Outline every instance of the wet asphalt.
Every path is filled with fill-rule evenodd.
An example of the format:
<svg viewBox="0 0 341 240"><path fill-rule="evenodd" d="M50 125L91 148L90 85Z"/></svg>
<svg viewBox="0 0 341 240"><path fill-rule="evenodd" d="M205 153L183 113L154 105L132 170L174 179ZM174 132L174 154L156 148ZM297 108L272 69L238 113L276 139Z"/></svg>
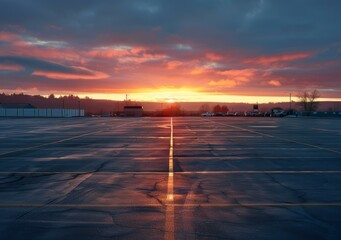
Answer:
<svg viewBox="0 0 341 240"><path fill-rule="evenodd" d="M81 118L59 119L0 119L0 239L205 239L341 239L341 119L274 118L194 117L172 118Z"/></svg>

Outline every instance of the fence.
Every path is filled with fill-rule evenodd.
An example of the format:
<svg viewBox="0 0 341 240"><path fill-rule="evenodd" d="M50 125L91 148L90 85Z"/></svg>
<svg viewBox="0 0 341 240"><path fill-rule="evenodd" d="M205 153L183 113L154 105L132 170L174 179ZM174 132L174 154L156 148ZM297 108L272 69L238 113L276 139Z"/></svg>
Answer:
<svg viewBox="0 0 341 240"><path fill-rule="evenodd" d="M84 109L51 109L31 108L0 108L0 117L45 117L49 118L60 117L84 117Z"/></svg>

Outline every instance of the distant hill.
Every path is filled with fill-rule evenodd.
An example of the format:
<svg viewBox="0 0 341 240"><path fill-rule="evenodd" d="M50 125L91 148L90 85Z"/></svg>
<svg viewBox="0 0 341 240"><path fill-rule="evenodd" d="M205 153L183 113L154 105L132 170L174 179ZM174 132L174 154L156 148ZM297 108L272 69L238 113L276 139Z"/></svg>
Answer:
<svg viewBox="0 0 341 240"><path fill-rule="evenodd" d="M145 111L159 111L169 107L171 103L147 102L140 102L128 101L127 103L124 101L102 100L87 98L81 98L73 95L58 97L51 95L48 97L38 95L16 94L6 94L2 93L0 96L0 103L7 104L19 103L22 104L31 104L36 107L41 108L67 108L73 108L77 109L80 105L80 109L85 109L85 114L98 114L122 112L125 105L142 105ZM210 112L215 105L226 105L231 112L241 111L239 112L248 111L252 111L254 104L242 103L200 102L181 102L176 104L180 107L182 111L193 112L200 112L204 105ZM341 111L341 102L320 102L318 111ZM280 103L275 103L259 104L259 110L263 112L268 111L272 108L276 107L280 107L284 109L289 109L289 102L282 102ZM293 102L291 107L300 111L300 108L297 103Z"/></svg>

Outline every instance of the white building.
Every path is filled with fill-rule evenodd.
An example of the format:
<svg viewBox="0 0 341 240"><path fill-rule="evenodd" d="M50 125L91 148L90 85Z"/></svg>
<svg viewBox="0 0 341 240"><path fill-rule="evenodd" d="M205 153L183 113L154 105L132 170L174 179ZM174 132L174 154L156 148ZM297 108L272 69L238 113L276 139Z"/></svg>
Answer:
<svg viewBox="0 0 341 240"><path fill-rule="evenodd" d="M40 108L36 108L30 104L0 104L0 117L45 117L49 118L58 117L84 117L84 109L60 109Z"/></svg>

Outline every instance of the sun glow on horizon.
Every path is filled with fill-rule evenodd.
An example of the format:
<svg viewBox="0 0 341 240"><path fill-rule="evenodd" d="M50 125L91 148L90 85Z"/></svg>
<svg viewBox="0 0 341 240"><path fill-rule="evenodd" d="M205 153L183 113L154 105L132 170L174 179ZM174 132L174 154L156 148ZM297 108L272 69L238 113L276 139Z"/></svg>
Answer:
<svg viewBox="0 0 341 240"><path fill-rule="evenodd" d="M175 103L176 102L175 99L171 98L165 101L168 103Z"/></svg>
<svg viewBox="0 0 341 240"><path fill-rule="evenodd" d="M128 93L128 97L131 101L144 102L170 103L193 102L210 102L233 103L258 103L281 102L289 102L289 91L285 97L284 94L277 96L262 96L237 94L235 95L229 94L205 92L200 89L193 88L157 88L155 89L139 89L131 90L123 89L122 91L113 93L75 92L57 92L55 91L43 92L36 89L32 90L19 90L23 93L33 95L41 95L47 97L51 94L53 94L57 97L68 95L75 95L81 98L89 97L93 99L104 100L124 101L126 98L126 93ZM336 101L340 102L341 98L324 98L322 95L319 101ZM5 89L4 93L11 94L14 92ZM296 97L292 94L292 101L297 101Z"/></svg>
<svg viewBox="0 0 341 240"><path fill-rule="evenodd" d="M133 101L146 102L174 103L189 102L205 102L246 103L258 103L281 102L289 102L289 92L287 96L263 96L241 95L218 94L196 91L185 89L173 90L163 90L155 89L154 91L138 92L128 93L129 99ZM112 94L90 94L79 94L80 97L88 96L95 99L120 100L125 100L125 94L114 93ZM322 97L318 99L321 101L341 101L341 98L324 98ZM295 97L292 97L292 100L295 101Z"/></svg>

